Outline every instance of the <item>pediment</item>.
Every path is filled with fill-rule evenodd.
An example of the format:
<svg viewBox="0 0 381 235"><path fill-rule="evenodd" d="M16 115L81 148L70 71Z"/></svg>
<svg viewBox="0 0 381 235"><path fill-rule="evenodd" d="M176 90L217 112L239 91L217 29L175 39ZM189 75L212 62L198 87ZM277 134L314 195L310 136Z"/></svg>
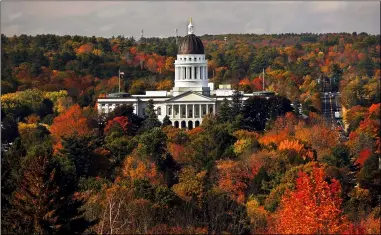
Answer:
<svg viewBox="0 0 381 235"><path fill-rule="evenodd" d="M215 99L205 96L195 92L186 92L184 93L179 95L175 97L171 98L166 101L167 103L170 102L214 102L215 100Z"/></svg>

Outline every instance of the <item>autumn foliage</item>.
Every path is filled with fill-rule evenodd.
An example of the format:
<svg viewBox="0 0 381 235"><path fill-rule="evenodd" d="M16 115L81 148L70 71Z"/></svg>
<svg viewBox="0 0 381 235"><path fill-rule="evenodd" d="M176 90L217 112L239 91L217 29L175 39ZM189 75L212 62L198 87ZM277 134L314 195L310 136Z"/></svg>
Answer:
<svg viewBox="0 0 381 235"><path fill-rule="evenodd" d="M241 166L239 162L237 162L230 160L221 160L217 162L217 166L218 176L217 185L219 189L224 191L228 193L232 198L232 199L238 201L236 202L243 203L245 200L245 196L244 192L248 186L248 182L252 177L249 170L243 166Z"/></svg>
<svg viewBox="0 0 381 235"><path fill-rule="evenodd" d="M120 117L116 117L113 119L108 121L104 129L105 133L108 133L114 131L114 130L119 131L119 130L123 133L127 133L128 129L129 131L129 126L131 125L127 117L121 116Z"/></svg>
<svg viewBox="0 0 381 235"><path fill-rule="evenodd" d="M319 233L326 234L333 234L342 231L345 225L341 207L342 200L340 196L341 190L340 183L333 178L329 184L325 178L324 169L320 168L314 168L312 174L308 176L305 172L300 172L296 182L295 190L287 193L282 197L281 204L278 210L274 216L274 233L291 234L315 234Z"/></svg>
<svg viewBox="0 0 381 235"><path fill-rule="evenodd" d="M280 102L262 102L261 97L251 104L243 100L243 110L239 111L237 100L231 102L234 112L225 105L225 114L209 115L200 121L201 125L191 130L175 128L165 123L162 127L152 114L153 128L147 128L147 122L129 111L98 117L97 98L109 98L109 94L120 90L134 96L153 90L171 90L174 82L176 53L178 49L175 38L143 38L138 40L121 36L114 36L110 38L48 35L2 37L1 125L2 147L2 234L31 234L38 233L79 234L86 233L109 234L380 234L379 201L380 176L378 156L381 152L380 119L380 36L354 32L321 34L311 33L274 35L262 34L230 34L226 43L223 35L201 35L208 62L208 77L216 86L230 84L234 89L250 93L264 89L275 93ZM331 100L341 106L343 129L336 121L328 123L322 112L328 108L323 99L324 91L341 92ZM82 202L74 202L71 198L82 198ZM124 74L119 81L118 70ZM74 219L81 221L72 226ZM66 214L72 208L74 214ZM73 231L79 227L83 232ZM302 113L297 112L302 105Z"/></svg>
<svg viewBox="0 0 381 235"><path fill-rule="evenodd" d="M136 156L132 155L128 156L124 162L123 171L122 169L123 174L123 178L124 177L128 179L132 182L136 180L140 180L144 179L156 184L159 183L159 173L155 164L150 162L138 159Z"/></svg>
<svg viewBox="0 0 381 235"><path fill-rule="evenodd" d="M88 124L88 121L79 105L73 105L73 106L55 118L52 125L51 124L50 131L52 136L56 144L54 148L58 151L62 137L65 137L73 135L84 136L90 134L91 130Z"/></svg>

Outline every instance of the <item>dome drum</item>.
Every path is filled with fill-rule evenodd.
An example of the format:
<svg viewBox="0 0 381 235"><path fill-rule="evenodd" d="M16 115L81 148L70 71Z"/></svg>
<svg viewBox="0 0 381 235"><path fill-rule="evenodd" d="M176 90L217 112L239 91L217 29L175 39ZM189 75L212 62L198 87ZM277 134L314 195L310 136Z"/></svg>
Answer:
<svg viewBox="0 0 381 235"><path fill-rule="evenodd" d="M197 54L188 54L186 55L177 55L177 60L176 58L175 64L193 64L206 63L207 61L205 59L205 55Z"/></svg>

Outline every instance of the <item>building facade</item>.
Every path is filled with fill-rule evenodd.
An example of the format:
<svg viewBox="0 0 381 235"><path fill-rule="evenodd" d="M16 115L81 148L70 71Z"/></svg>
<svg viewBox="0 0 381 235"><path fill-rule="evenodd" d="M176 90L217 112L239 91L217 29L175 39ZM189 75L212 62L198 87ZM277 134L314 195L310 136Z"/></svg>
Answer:
<svg viewBox="0 0 381 235"><path fill-rule="evenodd" d="M179 45L177 58L174 63L175 69L174 88L170 91L146 91L146 95L130 95L126 93L109 94L106 98L97 98L98 110L99 114L107 114L120 105L128 104L134 106L134 113L139 116L144 117L147 102L151 99L153 100L158 118L162 122L166 115L170 118L171 122L174 127L191 129L200 125L204 116L210 113L216 114L224 98L231 100L233 93L230 85L220 86L220 88L215 90L213 83L209 83L208 74L208 62L205 58L204 47L201 39L194 34L192 22L191 19L188 28L188 33ZM273 94L270 92L251 93L243 94L243 101L254 95L269 96Z"/></svg>

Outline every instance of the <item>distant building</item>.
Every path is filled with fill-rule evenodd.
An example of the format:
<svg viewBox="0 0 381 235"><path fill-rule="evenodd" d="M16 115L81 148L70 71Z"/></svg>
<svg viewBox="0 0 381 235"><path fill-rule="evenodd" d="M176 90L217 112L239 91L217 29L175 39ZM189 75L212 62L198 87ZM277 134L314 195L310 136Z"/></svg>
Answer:
<svg viewBox="0 0 381 235"><path fill-rule="evenodd" d="M177 58L175 61L175 85L171 91L146 91L146 95L130 95L127 93L120 93L110 94L104 98L98 98L98 112L106 114L113 111L119 105L130 104L135 108L134 113L139 116L145 117L145 110L148 100L153 99L158 118L161 122L165 118L166 114L170 118L171 122L174 127L191 129L201 125L203 116L210 113L216 113L224 98L231 100L233 93L230 85L220 85L218 89L214 90L214 83L209 83L208 76L208 62L205 58L204 47L200 38L194 35L192 22L191 18L188 27L188 34L179 45ZM274 92L255 92L251 93L243 94L243 101L252 96L272 96Z"/></svg>

